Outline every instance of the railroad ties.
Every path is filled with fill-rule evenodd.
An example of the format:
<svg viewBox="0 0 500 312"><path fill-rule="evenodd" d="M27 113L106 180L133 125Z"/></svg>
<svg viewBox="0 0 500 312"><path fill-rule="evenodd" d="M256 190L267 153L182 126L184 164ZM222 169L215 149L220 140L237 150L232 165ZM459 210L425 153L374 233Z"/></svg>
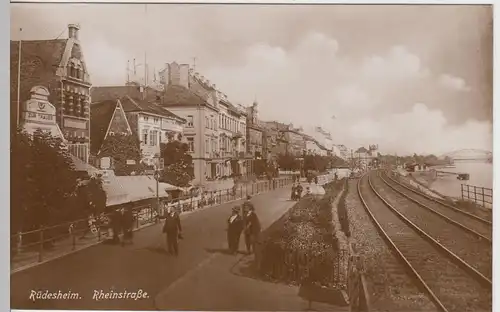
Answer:
<svg viewBox="0 0 500 312"><path fill-rule="evenodd" d="M426 195L416 191L376 171L372 171L364 175L358 182L358 193L366 211L379 232L400 262L406 267L407 273L418 287L423 290L439 311L492 311L491 254L491 222L465 212L445 203L437 201Z"/></svg>

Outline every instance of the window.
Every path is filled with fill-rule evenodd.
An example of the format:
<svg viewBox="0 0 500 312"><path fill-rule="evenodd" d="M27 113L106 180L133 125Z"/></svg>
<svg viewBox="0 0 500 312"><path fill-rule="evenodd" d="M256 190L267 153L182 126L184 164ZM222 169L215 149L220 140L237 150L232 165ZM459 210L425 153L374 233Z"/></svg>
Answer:
<svg viewBox="0 0 500 312"><path fill-rule="evenodd" d="M205 117L205 128L209 128L209 121L208 117Z"/></svg>
<svg viewBox="0 0 500 312"><path fill-rule="evenodd" d="M148 142L148 131L149 130L145 129L143 131L143 138L142 142L143 144L147 144Z"/></svg>
<svg viewBox="0 0 500 312"><path fill-rule="evenodd" d="M155 124L159 122L159 118L155 117L154 120L154 122Z"/></svg>
<svg viewBox="0 0 500 312"><path fill-rule="evenodd" d="M189 127L193 127L194 125L194 117L192 115L188 115L187 118L187 122L186 126Z"/></svg>
<svg viewBox="0 0 500 312"><path fill-rule="evenodd" d="M192 137L187 137L187 142L189 150L189 152L194 152L194 138Z"/></svg>
<svg viewBox="0 0 500 312"><path fill-rule="evenodd" d="M148 120L149 122L149 117L148 116L144 116L143 119L143 120L147 122Z"/></svg>
<svg viewBox="0 0 500 312"><path fill-rule="evenodd" d="M151 146L155 146L158 145L158 131L151 131L150 140L150 144Z"/></svg>
<svg viewBox="0 0 500 312"><path fill-rule="evenodd" d="M209 138L206 138L205 141L205 153L209 153L210 151L210 143Z"/></svg>

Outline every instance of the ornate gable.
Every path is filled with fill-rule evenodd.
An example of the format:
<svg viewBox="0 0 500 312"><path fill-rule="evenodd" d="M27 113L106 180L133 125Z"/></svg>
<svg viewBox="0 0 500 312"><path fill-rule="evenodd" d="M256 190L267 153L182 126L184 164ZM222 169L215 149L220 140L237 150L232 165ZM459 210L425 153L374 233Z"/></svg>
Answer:
<svg viewBox="0 0 500 312"><path fill-rule="evenodd" d="M125 112L119 99L117 103L110 121L108 127L104 140L105 140L108 135L120 134L127 135L131 135L132 131L127 119Z"/></svg>

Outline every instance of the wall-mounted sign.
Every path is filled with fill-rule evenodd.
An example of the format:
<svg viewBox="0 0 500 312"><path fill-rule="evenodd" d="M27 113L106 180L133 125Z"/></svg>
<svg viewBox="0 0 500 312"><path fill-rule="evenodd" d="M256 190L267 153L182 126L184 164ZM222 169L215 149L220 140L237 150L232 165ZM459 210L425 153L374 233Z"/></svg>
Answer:
<svg viewBox="0 0 500 312"><path fill-rule="evenodd" d="M87 128L87 121L68 117L65 116L64 119L63 123L65 128L72 128L86 130Z"/></svg>
<svg viewBox="0 0 500 312"><path fill-rule="evenodd" d="M31 134L38 130L49 132L53 136L63 138L63 136L56 121L56 108L48 101L49 93L47 88L40 86L35 86L30 91L31 98L23 103L23 112L21 121L25 130Z"/></svg>
<svg viewBox="0 0 500 312"><path fill-rule="evenodd" d="M108 169L111 167L111 161L110 157L102 157L100 161L100 165L101 169L107 170Z"/></svg>
<svg viewBox="0 0 500 312"><path fill-rule="evenodd" d="M127 160L126 163L128 165L135 165L136 163L136 161L134 160Z"/></svg>

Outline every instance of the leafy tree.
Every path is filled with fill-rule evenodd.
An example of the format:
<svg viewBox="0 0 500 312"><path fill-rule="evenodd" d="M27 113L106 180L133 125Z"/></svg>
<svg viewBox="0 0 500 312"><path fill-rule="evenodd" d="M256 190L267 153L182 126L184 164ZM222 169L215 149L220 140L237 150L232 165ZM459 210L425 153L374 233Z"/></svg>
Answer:
<svg viewBox="0 0 500 312"><path fill-rule="evenodd" d="M190 182L194 179L194 167L192 158L190 154L188 145L179 141L174 141L161 145L161 156L164 160L164 169L160 178L160 181L168 183L176 186L183 187L188 186Z"/></svg>
<svg viewBox="0 0 500 312"><path fill-rule="evenodd" d="M139 172L145 169L143 164L140 163L141 158L140 141L135 135L115 134L113 135L108 135L102 145L99 155L99 157L108 157L112 158L115 175L129 175L133 172ZM127 160L134 160L136 164L132 165L127 164Z"/></svg>
<svg viewBox="0 0 500 312"><path fill-rule="evenodd" d="M77 176L70 156L61 140L41 131L37 131L31 136L23 131L19 130L12 134L11 141L11 212L12 227L11 232L28 231L55 224L61 221L59 217L66 208L69 198L73 195L77 185Z"/></svg>
<svg viewBox="0 0 500 312"><path fill-rule="evenodd" d="M277 162L280 169L283 170L287 170L294 171L299 169L300 168L300 164L299 160L294 157L293 155L287 154L279 154L277 158Z"/></svg>

